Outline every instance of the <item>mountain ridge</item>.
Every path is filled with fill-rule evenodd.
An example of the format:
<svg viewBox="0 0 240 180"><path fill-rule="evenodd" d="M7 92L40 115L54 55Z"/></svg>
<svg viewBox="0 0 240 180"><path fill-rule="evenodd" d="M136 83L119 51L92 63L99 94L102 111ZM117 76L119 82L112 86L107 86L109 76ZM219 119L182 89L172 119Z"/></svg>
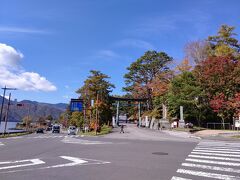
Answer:
<svg viewBox="0 0 240 180"><path fill-rule="evenodd" d="M23 118L29 115L31 118L32 116L33 121L37 121L40 117L45 117L49 115L50 115L55 119L57 119L60 115L62 113L65 111L68 105L69 104L64 103L60 103L52 104L50 103L40 102L28 100L17 101L15 100L16 101L11 101L11 105L10 107L8 121L11 122L21 122ZM8 100L5 98L4 102L4 106L3 111L2 118L3 120L6 113L7 105ZM0 96L0 108L2 103L3 98L4 97ZM17 106L17 104L22 104L22 106Z"/></svg>

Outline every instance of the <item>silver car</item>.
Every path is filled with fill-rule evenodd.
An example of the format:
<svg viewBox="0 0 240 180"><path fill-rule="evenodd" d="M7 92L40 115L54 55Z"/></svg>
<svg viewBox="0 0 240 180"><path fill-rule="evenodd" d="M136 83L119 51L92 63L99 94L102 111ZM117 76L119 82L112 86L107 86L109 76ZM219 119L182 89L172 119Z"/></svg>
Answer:
<svg viewBox="0 0 240 180"><path fill-rule="evenodd" d="M77 133L77 128L74 126L69 126L68 131L68 135L76 135Z"/></svg>

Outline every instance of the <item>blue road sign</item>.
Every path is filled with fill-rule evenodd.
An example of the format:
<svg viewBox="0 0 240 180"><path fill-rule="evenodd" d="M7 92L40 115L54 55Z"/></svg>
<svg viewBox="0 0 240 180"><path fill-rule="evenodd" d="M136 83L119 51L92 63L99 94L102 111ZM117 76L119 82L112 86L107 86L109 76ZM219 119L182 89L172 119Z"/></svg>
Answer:
<svg viewBox="0 0 240 180"><path fill-rule="evenodd" d="M79 99L71 99L70 106L70 111L77 111L82 112L83 110L83 100Z"/></svg>

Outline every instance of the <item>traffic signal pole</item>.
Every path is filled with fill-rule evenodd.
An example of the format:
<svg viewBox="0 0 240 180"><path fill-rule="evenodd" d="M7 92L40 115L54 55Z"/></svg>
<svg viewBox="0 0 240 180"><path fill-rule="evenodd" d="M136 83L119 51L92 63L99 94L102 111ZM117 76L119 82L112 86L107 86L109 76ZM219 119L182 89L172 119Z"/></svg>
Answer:
<svg viewBox="0 0 240 180"><path fill-rule="evenodd" d="M4 90L2 102L0 114L0 125L1 127L2 115L3 109L5 97L6 89L6 85L4 89L3 87Z"/></svg>

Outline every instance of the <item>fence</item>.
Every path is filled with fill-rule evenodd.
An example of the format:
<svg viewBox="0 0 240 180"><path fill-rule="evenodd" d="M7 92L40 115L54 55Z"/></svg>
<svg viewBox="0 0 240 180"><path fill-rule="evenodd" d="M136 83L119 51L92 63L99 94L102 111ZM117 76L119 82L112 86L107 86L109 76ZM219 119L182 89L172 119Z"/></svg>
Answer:
<svg viewBox="0 0 240 180"><path fill-rule="evenodd" d="M230 129L231 131L232 128L230 123L207 123L207 128L210 129Z"/></svg>

